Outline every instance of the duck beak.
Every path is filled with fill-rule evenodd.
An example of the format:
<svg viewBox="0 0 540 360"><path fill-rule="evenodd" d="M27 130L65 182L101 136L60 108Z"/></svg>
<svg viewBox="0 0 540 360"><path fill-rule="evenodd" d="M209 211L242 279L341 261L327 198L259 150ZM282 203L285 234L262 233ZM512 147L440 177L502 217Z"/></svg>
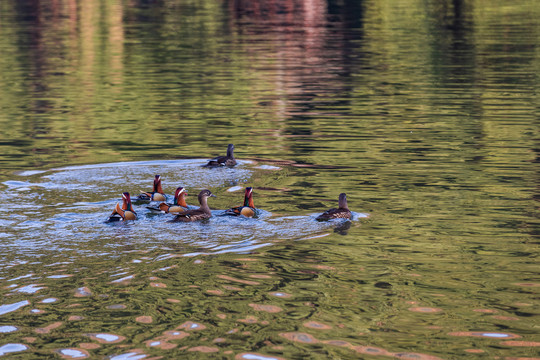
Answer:
<svg viewBox="0 0 540 360"><path fill-rule="evenodd" d="M218 197L216 195L212 194L211 193L210 197Z"/></svg>

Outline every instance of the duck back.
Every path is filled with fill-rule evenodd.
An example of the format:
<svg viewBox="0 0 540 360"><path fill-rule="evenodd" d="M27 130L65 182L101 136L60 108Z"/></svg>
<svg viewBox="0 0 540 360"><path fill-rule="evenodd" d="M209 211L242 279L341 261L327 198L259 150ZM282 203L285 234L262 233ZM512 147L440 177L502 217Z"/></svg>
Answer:
<svg viewBox="0 0 540 360"><path fill-rule="evenodd" d="M321 221L340 218L350 219L351 217L351 213L349 209L339 208L332 208L317 217L316 220Z"/></svg>

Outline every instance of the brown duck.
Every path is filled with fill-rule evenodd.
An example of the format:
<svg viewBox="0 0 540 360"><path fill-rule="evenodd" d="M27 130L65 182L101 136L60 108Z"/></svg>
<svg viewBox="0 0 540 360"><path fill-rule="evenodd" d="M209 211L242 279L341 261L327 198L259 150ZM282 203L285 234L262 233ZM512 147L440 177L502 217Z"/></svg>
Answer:
<svg viewBox="0 0 540 360"><path fill-rule="evenodd" d="M316 220L322 221L339 218L351 219L351 212L348 208L347 201L345 193L341 193L339 196L338 208L333 208L328 210L322 214L317 217Z"/></svg>
<svg viewBox="0 0 540 360"><path fill-rule="evenodd" d="M200 205L200 209L189 210L177 215L171 222L192 222L207 219L211 217L211 212L206 200L210 197L216 197L210 190L204 189L199 193L198 198Z"/></svg>
<svg viewBox="0 0 540 360"><path fill-rule="evenodd" d="M117 203L115 209L109 217L108 222L120 221L133 220L137 220L137 215L133 208L131 201L130 195L127 191L122 194L122 198L123 202L121 207L119 202Z"/></svg>
<svg viewBox="0 0 540 360"><path fill-rule="evenodd" d="M166 201L166 199L165 194L162 188L161 181L161 176L159 175L155 175L153 186L153 191L151 192L141 192L141 194L135 199L138 201Z"/></svg>
<svg viewBox="0 0 540 360"><path fill-rule="evenodd" d="M253 191L252 187L247 187L245 191L244 203L243 206L236 207L226 210L225 214L232 215L242 215L248 217L252 217L256 215L256 211L253 200Z"/></svg>
<svg viewBox="0 0 540 360"><path fill-rule="evenodd" d="M204 167L209 167L230 166L235 166L237 163L234 157L233 150L234 152L234 146L233 144L229 144L227 148L227 155L225 156L219 156L209 161Z"/></svg>
<svg viewBox="0 0 540 360"><path fill-rule="evenodd" d="M188 206L185 199L187 192L183 187L178 187L175 192L173 204L170 204L163 202L156 206L148 206L147 208L151 210L166 213L171 213L176 214L185 212L187 210Z"/></svg>

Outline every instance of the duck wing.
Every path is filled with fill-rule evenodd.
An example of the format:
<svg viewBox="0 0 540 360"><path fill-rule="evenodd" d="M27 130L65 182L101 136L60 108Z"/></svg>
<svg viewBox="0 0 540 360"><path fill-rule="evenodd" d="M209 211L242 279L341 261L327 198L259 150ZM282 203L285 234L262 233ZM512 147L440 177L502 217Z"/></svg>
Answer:
<svg viewBox="0 0 540 360"><path fill-rule="evenodd" d="M219 156L210 160L204 167L211 167L224 166L226 162L229 158L226 156Z"/></svg>
<svg viewBox="0 0 540 360"><path fill-rule="evenodd" d="M317 217L316 220L321 221L322 221L339 218L344 218L349 219L351 218L351 214L350 210L342 208L332 208Z"/></svg>
<svg viewBox="0 0 540 360"><path fill-rule="evenodd" d="M211 217L211 214L208 213L200 209L195 209L197 210L189 210L184 212L184 213L176 215L174 219L170 220L173 222L191 222L206 219Z"/></svg>
<svg viewBox="0 0 540 360"><path fill-rule="evenodd" d="M115 207L115 209L111 214L108 219L107 222L114 222L124 220L124 210L121 208L120 203L117 203Z"/></svg>
<svg viewBox="0 0 540 360"><path fill-rule="evenodd" d="M256 213L255 209L248 206L238 206L240 207L236 207L226 210L224 214L229 215L237 216L242 215L248 217L254 217Z"/></svg>
<svg viewBox="0 0 540 360"><path fill-rule="evenodd" d="M132 200L134 201L151 201L153 194L152 192L142 192L141 190L141 192L137 197Z"/></svg>

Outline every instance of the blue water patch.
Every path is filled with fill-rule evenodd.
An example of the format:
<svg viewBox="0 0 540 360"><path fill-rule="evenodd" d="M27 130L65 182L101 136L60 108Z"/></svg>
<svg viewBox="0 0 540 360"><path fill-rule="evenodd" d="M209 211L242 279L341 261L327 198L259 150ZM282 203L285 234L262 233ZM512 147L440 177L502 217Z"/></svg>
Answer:
<svg viewBox="0 0 540 360"><path fill-rule="evenodd" d="M499 338L505 338L510 337L510 335L502 333L482 333L482 336L488 337Z"/></svg>
<svg viewBox="0 0 540 360"><path fill-rule="evenodd" d="M279 360L278 358L269 356L265 356L257 354L242 354L241 357L242 359L251 360Z"/></svg>
<svg viewBox="0 0 540 360"><path fill-rule="evenodd" d="M61 349L57 352L66 357L75 359L80 358L84 358L88 357L88 355L81 351L76 349Z"/></svg>
<svg viewBox="0 0 540 360"><path fill-rule="evenodd" d="M0 326L0 333L9 333L17 331L18 329L17 327L8 325L3 325L5 326Z"/></svg>
<svg viewBox="0 0 540 360"><path fill-rule="evenodd" d="M13 343L9 343L2 346L0 346L0 356L7 355L5 354L16 352L24 351L28 349L28 346L24 345L25 344Z"/></svg>
<svg viewBox="0 0 540 360"><path fill-rule="evenodd" d="M16 292L30 294L34 294L38 292L40 290L44 288L45 287L40 287L39 285L35 284L29 284L31 285L24 286L14 290L12 291Z"/></svg>
<svg viewBox="0 0 540 360"><path fill-rule="evenodd" d="M2 183L11 189L23 187L28 187L32 185L32 184L28 182L18 181L9 180Z"/></svg>
<svg viewBox="0 0 540 360"><path fill-rule="evenodd" d="M4 314L18 310L18 309L30 304L30 302L28 300L24 300L19 302L11 304L0 305L0 315L4 315Z"/></svg>
<svg viewBox="0 0 540 360"><path fill-rule="evenodd" d="M59 300L55 298L47 298L43 300L42 299L42 303L53 303Z"/></svg>
<svg viewBox="0 0 540 360"><path fill-rule="evenodd" d="M148 355L132 352L130 353L129 353L113 356L109 359L112 360L133 360L144 359Z"/></svg>
<svg viewBox="0 0 540 360"><path fill-rule="evenodd" d="M119 336L110 334L100 333L101 334L96 334L94 335L96 339L97 338L103 340L107 342L113 342L119 340L120 338Z"/></svg>

